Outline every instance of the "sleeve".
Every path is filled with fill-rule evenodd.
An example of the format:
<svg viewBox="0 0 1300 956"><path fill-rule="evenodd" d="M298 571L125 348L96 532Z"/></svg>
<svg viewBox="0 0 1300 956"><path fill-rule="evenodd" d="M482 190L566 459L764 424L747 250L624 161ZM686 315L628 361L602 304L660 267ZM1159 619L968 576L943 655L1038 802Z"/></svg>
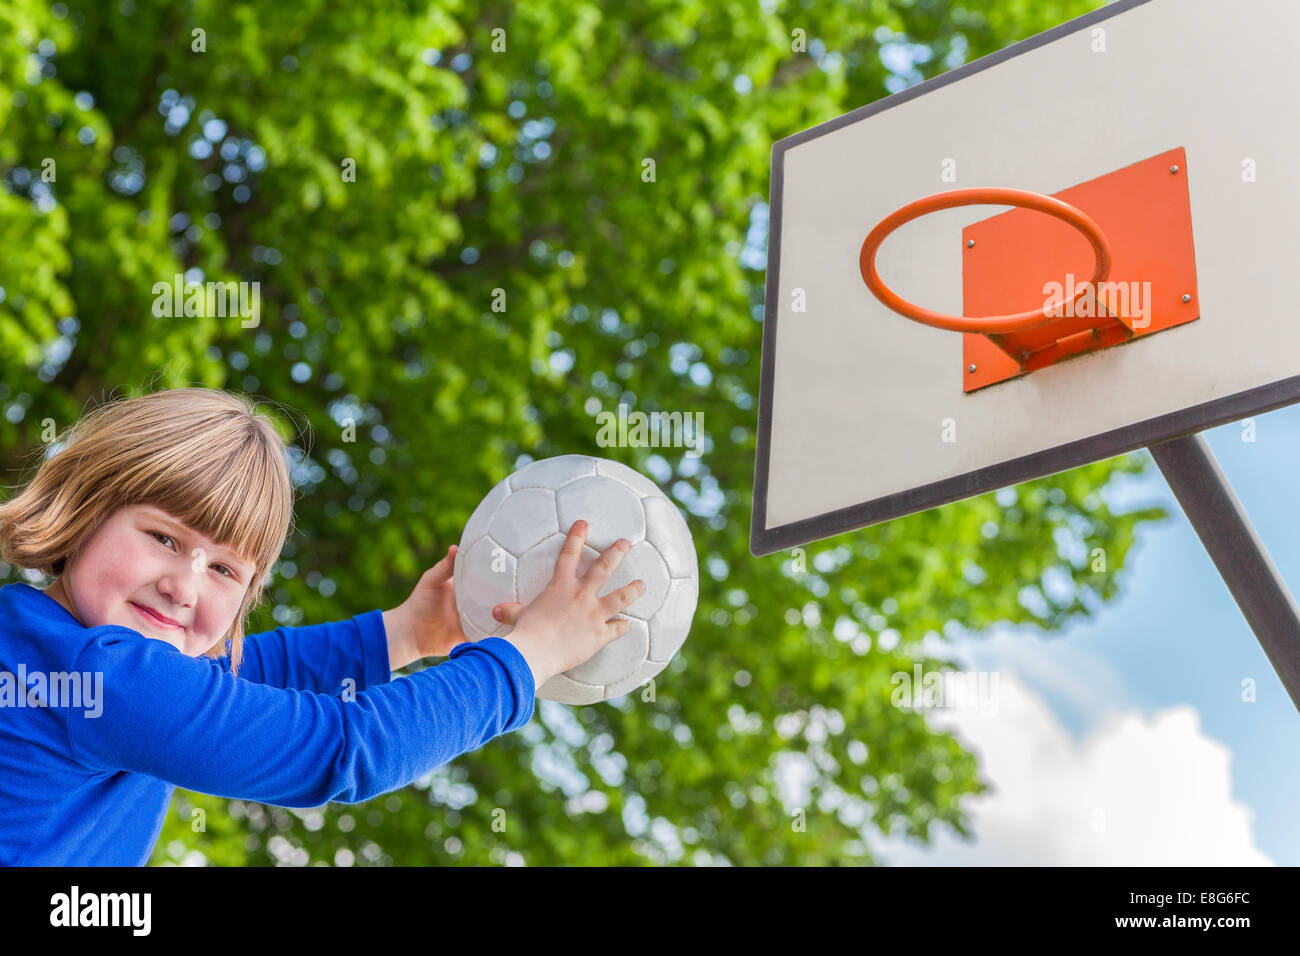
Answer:
<svg viewBox="0 0 1300 956"><path fill-rule="evenodd" d="M344 621L299 627L283 627L246 636L237 677L279 688L290 688L330 694L340 694L349 678L358 691L390 681L391 675L386 633L381 610L374 610ZM219 658L201 658L225 672L230 673L231 659L226 656Z"/></svg>
<svg viewBox="0 0 1300 956"><path fill-rule="evenodd" d="M233 676L162 641L143 637L129 629L110 627L79 654L75 669L103 673L102 708L93 718L80 709L63 707L71 752L82 765L92 770L141 772L197 792L291 807L361 802L406 785L461 754L475 750L497 735L523 727L532 717L536 688L524 656L507 639L491 637L458 645L443 663L360 692L352 699L270 686Z"/></svg>

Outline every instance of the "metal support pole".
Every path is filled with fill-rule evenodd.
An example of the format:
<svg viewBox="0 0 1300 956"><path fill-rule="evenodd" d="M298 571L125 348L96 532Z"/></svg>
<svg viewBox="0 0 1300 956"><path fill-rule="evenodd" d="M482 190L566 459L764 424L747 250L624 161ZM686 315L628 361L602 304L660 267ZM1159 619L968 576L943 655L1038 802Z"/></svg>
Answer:
<svg viewBox="0 0 1300 956"><path fill-rule="evenodd" d="M1195 434L1149 446L1151 453L1230 590L1297 709L1300 709L1300 611L1203 437Z"/></svg>

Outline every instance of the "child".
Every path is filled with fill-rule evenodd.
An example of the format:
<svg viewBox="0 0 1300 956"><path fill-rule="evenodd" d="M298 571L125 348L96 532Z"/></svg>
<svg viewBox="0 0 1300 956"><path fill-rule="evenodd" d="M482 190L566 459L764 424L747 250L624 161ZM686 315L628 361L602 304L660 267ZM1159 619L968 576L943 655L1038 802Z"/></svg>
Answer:
<svg viewBox="0 0 1300 956"><path fill-rule="evenodd" d="M293 493L280 434L251 401L224 391L185 387L103 405L79 421L22 492L0 506L0 556L17 567L37 569L57 578L45 592L20 582L0 588L0 865L143 865L152 854L174 787L290 807L361 802L408 784L448 761L529 722L537 686L586 660L626 631L627 621L613 618L645 590L641 581L596 597L630 545L617 541L579 578L576 573L586 534L585 521L571 527L547 589L530 605L500 605L495 615L514 630L470 643L460 628L452 587L455 549L423 575L409 599L393 611L372 610L342 622L277 629L244 637L245 623L291 530ZM439 665L393 681L391 672L423 656L450 656Z"/></svg>

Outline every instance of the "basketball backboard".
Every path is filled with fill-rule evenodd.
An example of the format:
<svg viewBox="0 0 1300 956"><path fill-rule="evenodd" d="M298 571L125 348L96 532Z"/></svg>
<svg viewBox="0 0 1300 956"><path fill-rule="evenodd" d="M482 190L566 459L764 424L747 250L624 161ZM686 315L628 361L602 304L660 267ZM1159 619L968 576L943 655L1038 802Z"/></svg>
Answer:
<svg viewBox="0 0 1300 956"><path fill-rule="evenodd" d="M1300 247L1300 184L1289 171L1300 152L1300 125L1288 122L1294 37L1300 34L1300 4L1292 0L1119 0L1076 20L774 144L763 355L751 552L763 555L1207 429L1300 400L1300 323L1289 281ZM919 199L971 187L1012 188L1060 198L1091 214L1112 242L1112 279L1136 285L1151 310L1105 302L1110 325L1072 326L1069 334L1098 329L1091 346L1018 368L1016 355L983 335L922 325L888 308L864 282L863 241L889 215ZM885 284L904 299L938 313L982 317L1042 307L1049 284L1089 280L1095 256L1084 233L1039 212L995 204L941 209L903 223L879 247L874 261Z"/></svg>

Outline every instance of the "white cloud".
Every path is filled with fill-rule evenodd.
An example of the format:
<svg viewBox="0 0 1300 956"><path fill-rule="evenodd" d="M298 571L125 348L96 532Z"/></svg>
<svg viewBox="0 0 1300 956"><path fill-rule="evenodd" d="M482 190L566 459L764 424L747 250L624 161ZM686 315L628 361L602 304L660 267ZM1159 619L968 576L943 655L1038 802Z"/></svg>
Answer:
<svg viewBox="0 0 1300 956"><path fill-rule="evenodd" d="M1051 637L1043 637L1037 629L1029 627L994 626L984 633L966 633L955 643L927 638L922 644L922 651L932 657L953 659L963 670L1012 672L1023 676L1032 687L1049 694L1053 701L1073 707L1089 720L1095 720L1105 713L1123 710L1131 706L1132 695L1123 676L1086 644L1072 638L1070 629Z"/></svg>
<svg viewBox="0 0 1300 956"><path fill-rule="evenodd" d="M1231 796L1230 750L1202 733L1197 710L1183 705L1162 711L1148 719L1133 709L1111 716L1078 745L1041 699L1007 669L1000 673L997 716L982 716L977 705L932 712L932 725L952 731L979 759L979 775L991 788L983 796L964 800L975 839L969 844L946 828L931 828L931 846L877 835L869 840L881 861L895 865L1272 865L1255 844L1252 826L1254 811Z"/></svg>

